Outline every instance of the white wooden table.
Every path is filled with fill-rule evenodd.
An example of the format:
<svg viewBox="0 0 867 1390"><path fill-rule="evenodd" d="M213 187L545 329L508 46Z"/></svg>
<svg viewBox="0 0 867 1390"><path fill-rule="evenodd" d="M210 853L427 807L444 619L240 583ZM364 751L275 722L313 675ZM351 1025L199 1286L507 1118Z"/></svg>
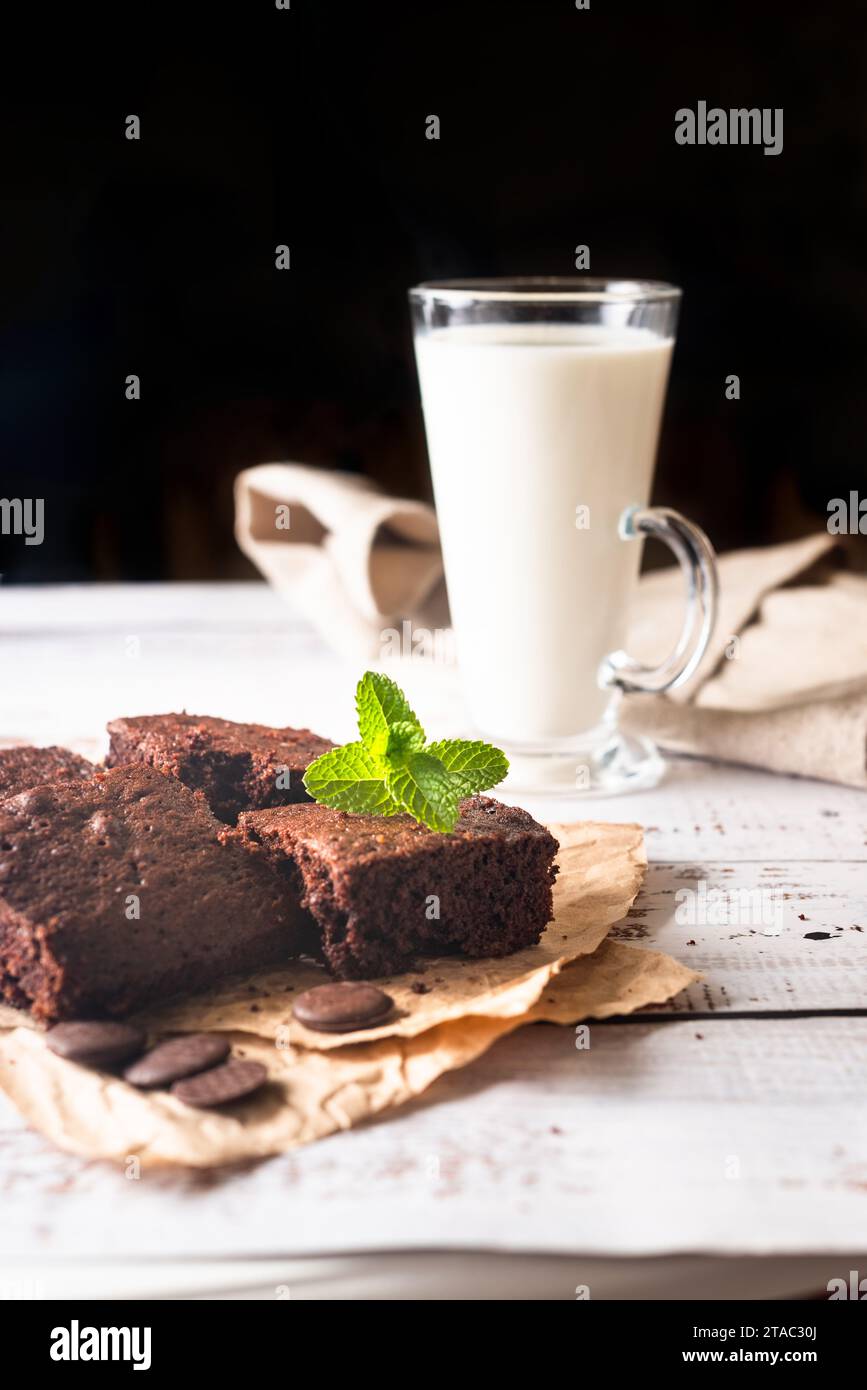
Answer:
<svg viewBox="0 0 867 1390"><path fill-rule="evenodd" d="M126 1293L267 1297L479 1296L574 1297L575 1286L590 1283L593 1296L732 1296L822 1289L829 1277L867 1266L867 797L853 790L679 759L656 791L606 801L526 804L537 816L638 820L645 824L650 870L634 910L614 934L637 945L665 950L704 972L707 979L661 1010L625 1021L592 1024L590 1049L576 1050L571 1029L544 1025L517 1031L472 1066L441 1078L425 1098L382 1121L265 1163L230 1172L154 1174L133 1183L108 1166L71 1159L23 1127L12 1108L0 1101L0 1296ZM117 715L179 708L260 722L306 724L339 740L352 736L352 690L359 671L337 660L263 585L0 590L0 738L69 744L94 757L103 754L105 720ZM464 724L452 670L415 663L399 673L426 725L457 734Z"/></svg>

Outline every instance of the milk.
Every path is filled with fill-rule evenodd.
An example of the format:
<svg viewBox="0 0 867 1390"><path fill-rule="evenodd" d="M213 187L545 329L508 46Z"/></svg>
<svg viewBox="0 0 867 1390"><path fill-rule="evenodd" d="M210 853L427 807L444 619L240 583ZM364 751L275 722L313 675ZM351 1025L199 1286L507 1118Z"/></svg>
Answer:
<svg viewBox="0 0 867 1390"><path fill-rule="evenodd" d="M640 564L640 542L619 539L618 522L625 508L648 502L673 341L630 326L512 325L439 328L415 338L429 454L458 656L471 716L484 735L515 748L543 747L545 740L572 740L600 725L611 697L596 684L601 658L625 644L628 607Z"/></svg>

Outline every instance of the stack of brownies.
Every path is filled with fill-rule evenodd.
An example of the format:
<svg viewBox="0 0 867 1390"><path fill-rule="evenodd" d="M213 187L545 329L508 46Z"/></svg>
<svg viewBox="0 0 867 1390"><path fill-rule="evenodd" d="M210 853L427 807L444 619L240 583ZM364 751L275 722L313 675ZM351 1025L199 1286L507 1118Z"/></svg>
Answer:
<svg viewBox="0 0 867 1390"><path fill-rule="evenodd" d="M120 719L109 724L110 752L102 768L61 747L0 750L0 1000L30 1011L39 1022L124 1015L174 995L201 992L226 977L277 966L300 954L316 956L340 979L370 978L409 969L418 956L461 952L474 956L502 956L537 942L551 916L556 841L524 811L479 795L465 801L454 833L431 832L407 816L353 815L310 803L301 780L308 765L334 745L306 729L272 728L183 713Z"/></svg>

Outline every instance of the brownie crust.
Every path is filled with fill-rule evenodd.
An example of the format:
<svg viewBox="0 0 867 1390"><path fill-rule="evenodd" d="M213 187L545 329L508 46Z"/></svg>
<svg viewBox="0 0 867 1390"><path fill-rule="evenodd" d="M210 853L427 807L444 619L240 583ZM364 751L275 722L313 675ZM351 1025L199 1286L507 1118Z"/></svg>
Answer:
<svg viewBox="0 0 867 1390"><path fill-rule="evenodd" d="M7 1003L28 1009L40 1021L123 1015L143 1005L158 1005L167 996L204 990L226 975L257 970L283 962L298 952L300 912L264 856L251 855L238 845L220 842L221 828L200 796L150 768L136 765L94 774L93 778L43 784L0 802L0 993Z"/></svg>
<svg viewBox="0 0 867 1390"><path fill-rule="evenodd" d="M38 747L20 746L0 750L0 800L33 786L58 780L86 780L93 776L96 769L95 765L72 751L58 746Z"/></svg>
<svg viewBox="0 0 867 1390"><path fill-rule="evenodd" d="M109 724L110 746L107 767L143 762L203 793L214 814L225 823L234 823L241 810L271 807L308 800L302 779L308 765L335 745L307 729L273 728L256 724L244 724L218 718L180 713L116 719Z"/></svg>
<svg viewBox="0 0 867 1390"><path fill-rule="evenodd" d="M431 831L408 816L353 815L318 805L297 805L242 814L230 837L262 850L282 869L290 896L299 897L318 928L320 952L331 972L340 979L374 978L404 971L420 956L460 953L476 957L501 957L537 943L551 917L558 842L526 812L482 795L463 801L458 826L450 835Z"/></svg>

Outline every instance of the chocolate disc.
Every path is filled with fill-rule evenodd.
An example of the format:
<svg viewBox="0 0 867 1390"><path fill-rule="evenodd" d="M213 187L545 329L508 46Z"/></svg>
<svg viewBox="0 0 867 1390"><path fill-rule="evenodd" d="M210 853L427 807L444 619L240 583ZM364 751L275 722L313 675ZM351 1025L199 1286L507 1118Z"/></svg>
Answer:
<svg viewBox="0 0 867 1390"><path fill-rule="evenodd" d="M142 1051L145 1045L145 1035L141 1030L125 1023L113 1021L71 1021L57 1024L46 1033L46 1043L50 1050L67 1060L98 1069L116 1066L129 1060Z"/></svg>
<svg viewBox="0 0 867 1390"><path fill-rule="evenodd" d="M171 1088L171 1094L186 1104L202 1108L217 1107L243 1098L260 1089L267 1082L267 1070L260 1062L232 1059L224 1064L174 1083Z"/></svg>
<svg viewBox="0 0 867 1390"><path fill-rule="evenodd" d="M144 1089L169 1086L174 1081L200 1073L223 1062L229 1054L230 1044L225 1038L213 1033L199 1033L176 1037L157 1045L129 1066L124 1073L124 1079L131 1084Z"/></svg>
<svg viewBox="0 0 867 1390"><path fill-rule="evenodd" d="M393 1010L393 999L379 989L366 983L349 981L325 984L305 991L294 1002L292 1011L295 1018L309 1029L326 1032L347 1032L379 1026Z"/></svg>

